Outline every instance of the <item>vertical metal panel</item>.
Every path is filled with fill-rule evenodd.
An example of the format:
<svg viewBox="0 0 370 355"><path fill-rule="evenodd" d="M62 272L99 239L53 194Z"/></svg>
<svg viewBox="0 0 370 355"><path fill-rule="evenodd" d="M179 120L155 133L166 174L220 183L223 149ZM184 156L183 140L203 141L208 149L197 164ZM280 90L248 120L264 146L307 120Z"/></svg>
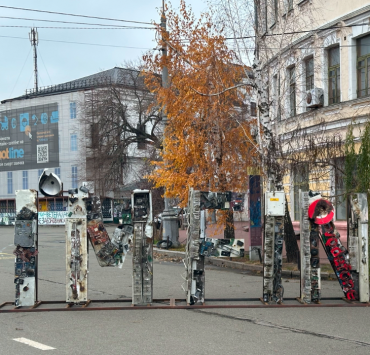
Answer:
<svg viewBox="0 0 370 355"><path fill-rule="evenodd" d="M86 302L88 299L87 293L88 287L88 258L87 235L86 226L87 228L87 223L86 218L66 218L66 224L65 228L66 238L66 302L77 303Z"/></svg>
<svg viewBox="0 0 370 355"><path fill-rule="evenodd" d="M275 227L275 218L270 216L266 216L265 221L265 227L264 250L264 262L263 285L263 298L264 302L268 302L271 300L273 287L274 261L274 255L275 235L274 231Z"/></svg>
<svg viewBox="0 0 370 355"><path fill-rule="evenodd" d="M16 211L15 234L14 243L17 247L14 251L15 259L15 307L26 306L33 306L37 300L37 290L38 282L37 278L38 254L38 236L37 213L38 209L37 202L38 194L36 190L16 190Z"/></svg>
<svg viewBox="0 0 370 355"><path fill-rule="evenodd" d="M204 256L200 255L200 245L201 241L200 234L200 191L191 189L189 193L188 205L189 211L189 226L187 232L187 239L185 261L184 259L186 269L185 284L186 299L188 304L204 303L205 289L204 260Z"/></svg>
<svg viewBox="0 0 370 355"><path fill-rule="evenodd" d="M153 301L153 229L152 202L151 192L147 190L134 190L132 193L132 198L131 202L132 208L132 214L134 226L133 242L132 251L133 255L132 294L132 304L135 305L151 304Z"/></svg>
<svg viewBox="0 0 370 355"><path fill-rule="evenodd" d="M300 297L303 302L307 303L311 303L311 268L310 259L311 255L310 250L310 226L308 218L309 192L300 191L300 196L299 194L300 202L300 250L301 270L300 268L301 276L301 292Z"/></svg>
<svg viewBox="0 0 370 355"><path fill-rule="evenodd" d="M369 302L369 283L368 238L368 209L367 194L363 193L350 195L350 205L351 211L348 225L350 226L349 232L354 240L352 243L352 250L350 250L351 266L356 262L358 275L359 291L359 298L360 302ZM357 247L356 249L355 242L357 240Z"/></svg>
<svg viewBox="0 0 370 355"><path fill-rule="evenodd" d="M265 227L264 250L264 266L263 289L263 302L272 302L282 303L284 290L281 279L282 269L282 253L284 237L284 226L285 204L285 194L282 192L271 193L267 192L265 194Z"/></svg>

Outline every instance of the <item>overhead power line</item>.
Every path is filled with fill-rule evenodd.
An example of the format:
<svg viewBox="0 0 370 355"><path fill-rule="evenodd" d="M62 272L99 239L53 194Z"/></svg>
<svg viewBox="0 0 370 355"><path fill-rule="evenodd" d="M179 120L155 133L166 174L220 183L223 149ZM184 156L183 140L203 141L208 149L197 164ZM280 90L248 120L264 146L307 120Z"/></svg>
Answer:
<svg viewBox="0 0 370 355"><path fill-rule="evenodd" d="M153 24L149 22L134 21L119 19L117 19L102 17L93 16L76 14L68 13L58 12L43 10L25 8L15 7L0 5L0 8L4 8L17 10L28 11L43 13L54 14L68 16L80 17L87 18L97 19L111 21L126 22L130 23L147 24Z"/></svg>
<svg viewBox="0 0 370 355"><path fill-rule="evenodd" d="M150 48L135 47L125 46L115 45L105 44L91 43L79 42L65 41L55 40L43 39L39 39L39 42L43 42L43 41L60 43L75 44L85 45L98 46L108 47L121 48L138 49L145 50L149 50L153 48ZM12 36L6 36L0 35L1 38L9 38L18 39L29 40L29 38Z"/></svg>
<svg viewBox="0 0 370 355"><path fill-rule="evenodd" d="M77 22L69 21L52 20L40 19L35 19L18 17L4 16L0 16L0 18L16 20L36 21L43 22L62 23L74 24L85 25L101 26L112 27L116 27L120 28L125 27L129 27L131 26L126 26L110 24L102 24ZM154 29L154 24L153 27Z"/></svg>
<svg viewBox="0 0 370 355"><path fill-rule="evenodd" d="M267 33L261 36L263 37L276 36L291 35L296 34L311 33L328 30L329 29L338 29L351 27L362 26L368 26L368 24L353 24L349 25L345 25L341 26L335 25L323 28L309 30L295 31L290 32L274 33ZM225 40L248 39L253 39L257 36L254 35L250 35L252 36L229 37L225 37Z"/></svg>
<svg viewBox="0 0 370 355"><path fill-rule="evenodd" d="M129 26L115 27L72 27L44 26L37 26L38 29L71 29L92 30L116 30L137 29L150 29L152 30L156 28L142 27L133 27ZM0 25L1 28L30 28L30 26L14 25Z"/></svg>

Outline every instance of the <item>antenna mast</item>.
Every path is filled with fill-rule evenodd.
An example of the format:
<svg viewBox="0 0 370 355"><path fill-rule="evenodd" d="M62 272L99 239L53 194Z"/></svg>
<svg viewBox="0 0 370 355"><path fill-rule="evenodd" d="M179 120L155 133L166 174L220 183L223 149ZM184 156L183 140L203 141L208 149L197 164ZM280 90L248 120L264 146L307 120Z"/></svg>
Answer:
<svg viewBox="0 0 370 355"><path fill-rule="evenodd" d="M38 35L37 28L31 28L31 32L29 33L29 37L32 47L33 45L34 59L34 88L36 93L38 93L38 77L37 58L37 48L36 48L38 44Z"/></svg>

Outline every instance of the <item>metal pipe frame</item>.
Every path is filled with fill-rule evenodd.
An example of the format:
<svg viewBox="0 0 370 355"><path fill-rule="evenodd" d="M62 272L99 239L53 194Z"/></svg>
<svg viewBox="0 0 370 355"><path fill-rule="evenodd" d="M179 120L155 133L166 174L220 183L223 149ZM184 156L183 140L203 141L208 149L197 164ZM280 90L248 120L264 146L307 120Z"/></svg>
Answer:
<svg viewBox="0 0 370 355"><path fill-rule="evenodd" d="M343 298L321 298L321 301L340 301L340 303L313 303L309 304L301 303L295 298L285 298L285 301L294 301L297 303L291 304L268 304L264 303L260 304L205 304L201 305L175 304L179 302L185 303L186 299L165 298L159 299L153 299L153 304L144 306L115 306L95 307L93 303L131 303L133 299L105 300L90 300L83 305L68 304L65 308L38 308L42 305L65 305L65 301L40 301L30 308L19 307L21 308L2 309L7 306L14 306L14 302L5 302L0 305L0 313L22 313L45 312L78 311L103 311L112 310L116 311L121 310L137 310L170 309L185 309L189 310L200 309L233 309L254 308L258 309L269 308L313 308L311 307L328 308L357 307L370 307L370 303L352 302L348 302ZM207 302L260 302L260 298L215 298L213 299L208 299ZM163 305L158 305L158 303L168 303Z"/></svg>

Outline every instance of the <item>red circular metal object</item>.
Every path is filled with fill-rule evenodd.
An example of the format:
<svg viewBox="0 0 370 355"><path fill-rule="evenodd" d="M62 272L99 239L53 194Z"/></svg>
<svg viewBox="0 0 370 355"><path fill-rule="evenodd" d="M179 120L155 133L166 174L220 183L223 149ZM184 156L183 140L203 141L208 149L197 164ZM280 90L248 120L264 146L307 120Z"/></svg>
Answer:
<svg viewBox="0 0 370 355"><path fill-rule="evenodd" d="M314 223L317 224L321 225L329 223L334 217L334 208L329 200L319 199L314 201L309 205L308 210L308 215L310 219L314 219ZM319 202L327 205L328 209L331 208L331 211L327 214L325 216L321 216L319 215L314 218L315 212L317 205Z"/></svg>

